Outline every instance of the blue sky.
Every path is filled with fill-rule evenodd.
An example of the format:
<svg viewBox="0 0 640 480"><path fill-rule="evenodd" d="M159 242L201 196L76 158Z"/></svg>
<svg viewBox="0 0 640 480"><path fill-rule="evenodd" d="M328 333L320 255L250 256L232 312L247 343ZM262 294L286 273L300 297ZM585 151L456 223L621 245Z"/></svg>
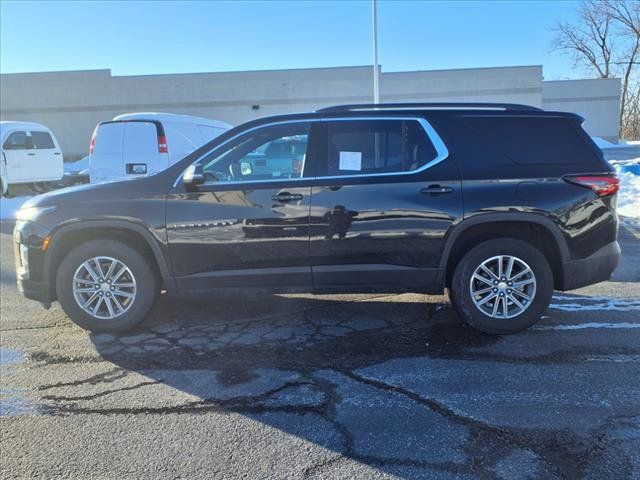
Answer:
<svg viewBox="0 0 640 480"><path fill-rule="evenodd" d="M363 65L372 63L370 1L258 1L238 2L110 1L34 2L2 0L0 4L0 69L1 73L110 68L114 75L122 75ZM575 18L575 1L381 1L379 5L379 59L384 71L417 70L543 64L545 79L575 78L584 76L584 72L576 70L568 58L551 51L552 28L557 21Z"/></svg>

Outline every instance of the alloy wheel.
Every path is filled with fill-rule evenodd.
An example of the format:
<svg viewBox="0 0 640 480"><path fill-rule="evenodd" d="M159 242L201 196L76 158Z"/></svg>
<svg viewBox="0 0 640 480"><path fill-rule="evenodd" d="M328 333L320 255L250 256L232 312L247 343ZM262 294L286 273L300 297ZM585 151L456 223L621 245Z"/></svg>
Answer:
<svg viewBox="0 0 640 480"><path fill-rule="evenodd" d="M507 255L498 255L485 260L476 268L471 277L470 284L470 294L476 308L489 317L500 319L507 319L516 317L529 308L535 297L537 284L534 273L527 263L518 257Z"/></svg>
<svg viewBox="0 0 640 480"><path fill-rule="evenodd" d="M76 302L81 309L92 316L99 319L110 320L117 318L129 310L135 301L137 288L135 278L129 267L121 261L112 257L100 256L85 260L77 269L73 277L73 292Z"/></svg>

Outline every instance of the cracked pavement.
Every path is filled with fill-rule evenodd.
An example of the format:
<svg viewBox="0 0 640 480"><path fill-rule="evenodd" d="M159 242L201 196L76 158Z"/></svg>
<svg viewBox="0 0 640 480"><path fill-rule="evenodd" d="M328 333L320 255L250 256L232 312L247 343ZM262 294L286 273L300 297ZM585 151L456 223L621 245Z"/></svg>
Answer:
<svg viewBox="0 0 640 480"><path fill-rule="evenodd" d="M620 229L624 260L611 281L572 292L557 294L546 317L536 327L516 335L500 337L481 334L461 324L445 296L403 295L234 295L212 297L209 303L159 301L147 323L128 335L89 334L72 325L56 304L48 312L18 296L15 287L10 226L1 225L0 301L2 374L0 378L0 473L3 478L430 478L589 478L640 479L640 238L637 225L625 223Z"/></svg>

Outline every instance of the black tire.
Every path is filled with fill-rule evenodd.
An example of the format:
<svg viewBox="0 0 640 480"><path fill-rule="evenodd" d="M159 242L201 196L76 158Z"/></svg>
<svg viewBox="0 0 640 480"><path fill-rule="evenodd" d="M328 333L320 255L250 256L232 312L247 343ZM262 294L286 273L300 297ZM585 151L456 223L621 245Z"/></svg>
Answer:
<svg viewBox="0 0 640 480"><path fill-rule="evenodd" d="M483 242L470 250L460 261L456 267L452 278L450 297L453 305L463 320L476 329L486 333L495 334L509 334L518 332L536 323L547 309L550 303L553 292L553 275L550 267L544 255L536 248L530 244L523 241L509 238L500 238ZM494 318L484 313L475 304L472 298L470 287L471 278L475 270L486 260L497 255L508 255L516 257L524 261L532 269L536 282L536 290L532 300L524 312L512 318Z"/></svg>
<svg viewBox="0 0 640 480"><path fill-rule="evenodd" d="M88 241L72 249L61 262L56 275L56 290L58 299L63 309L72 321L81 327L95 333L116 333L129 330L142 322L152 307L159 291L158 282L152 268L142 254L125 244L117 241L104 239ZM98 319L82 309L77 303L72 290L74 274L80 265L87 260L98 256L109 256L122 262L131 270L136 282L136 295L129 309L119 316L112 319Z"/></svg>

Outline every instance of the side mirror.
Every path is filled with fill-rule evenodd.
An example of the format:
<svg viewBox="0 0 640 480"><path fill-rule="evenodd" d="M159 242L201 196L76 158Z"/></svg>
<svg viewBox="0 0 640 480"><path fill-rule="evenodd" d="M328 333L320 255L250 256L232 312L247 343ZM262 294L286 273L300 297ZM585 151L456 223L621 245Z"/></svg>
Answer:
<svg viewBox="0 0 640 480"><path fill-rule="evenodd" d="M183 173L183 182L187 189L191 190L204 183L205 179L203 168L201 164L191 164Z"/></svg>

